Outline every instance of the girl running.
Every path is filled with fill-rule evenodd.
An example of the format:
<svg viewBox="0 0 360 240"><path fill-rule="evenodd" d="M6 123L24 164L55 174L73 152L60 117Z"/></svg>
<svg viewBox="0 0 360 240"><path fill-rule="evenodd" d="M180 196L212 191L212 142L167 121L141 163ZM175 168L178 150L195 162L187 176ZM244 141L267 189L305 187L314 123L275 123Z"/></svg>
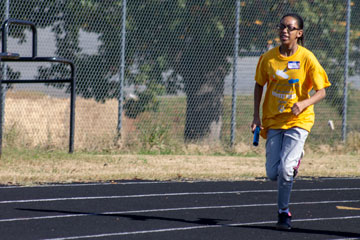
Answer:
<svg viewBox="0 0 360 240"><path fill-rule="evenodd" d="M266 172L269 179L278 182L278 221L276 225L278 229L291 229L291 214L289 210L290 195L293 184L293 180L297 173L301 158L302 158L305 141L314 123L314 105L326 96L325 88L331 86L325 71L312 52L303 47L304 41L303 19L298 14L287 14L282 17L277 28L281 44L265 53L260 58L256 70L254 96L254 114L251 128L253 132L258 125L261 129L260 135L266 139ZM265 84L266 90L262 111L262 120L260 116L260 104ZM316 91L311 97L309 93L312 89Z"/></svg>

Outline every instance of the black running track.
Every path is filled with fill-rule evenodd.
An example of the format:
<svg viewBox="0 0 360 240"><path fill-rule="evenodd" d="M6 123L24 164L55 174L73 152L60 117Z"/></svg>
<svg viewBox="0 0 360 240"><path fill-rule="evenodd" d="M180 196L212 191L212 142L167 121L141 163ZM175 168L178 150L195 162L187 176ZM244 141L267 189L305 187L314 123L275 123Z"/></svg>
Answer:
<svg viewBox="0 0 360 240"><path fill-rule="evenodd" d="M267 181L210 182L126 182L83 184L52 185L29 187L18 187L0 186L0 239L136 239L205 240L272 239L360 239L360 179L315 179L311 180L296 180L293 191L291 209L293 216L293 229L289 231L279 231L274 228L277 219L276 210L276 183Z"/></svg>

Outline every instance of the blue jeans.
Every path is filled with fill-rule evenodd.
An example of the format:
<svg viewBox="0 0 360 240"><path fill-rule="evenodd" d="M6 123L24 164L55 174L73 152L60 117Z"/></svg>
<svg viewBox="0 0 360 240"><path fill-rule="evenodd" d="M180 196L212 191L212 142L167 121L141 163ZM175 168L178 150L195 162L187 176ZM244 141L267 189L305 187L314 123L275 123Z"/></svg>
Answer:
<svg viewBox="0 0 360 240"><path fill-rule="evenodd" d="M306 139L308 135L308 131L296 127L289 129L269 129L267 134L266 149L266 172L269 179L273 181L278 181L278 205L279 209L283 209L288 208L290 200L290 196L293 184L294 168L298 165L304 146Z"/></svg>

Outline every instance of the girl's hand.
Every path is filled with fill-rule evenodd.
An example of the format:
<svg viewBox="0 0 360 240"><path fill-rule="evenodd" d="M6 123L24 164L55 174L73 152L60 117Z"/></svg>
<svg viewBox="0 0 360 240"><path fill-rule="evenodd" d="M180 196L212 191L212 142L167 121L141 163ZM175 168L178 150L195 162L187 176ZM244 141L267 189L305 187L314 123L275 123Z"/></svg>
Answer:
<svg viewBox="0 0 360 240"><path fill-rule="evenodd" d="M292 113L296 116L297 116L304 110L306 106L301 102L298 102L294 104L291 109Z"/></svg>
<svg viewBox="0 0 360 240"><path fill-rule="evenodd" d="M316 89L316 93L308 99L298 102L293 105L291 109L293 114L297 116L307 107L315 104L324 98L325 98L326 94L326 91L324 87L323 89L317 90Z"/></svg>
<svg viewBox="0 0 360 240"><path fill-rule="evenodd" d="M255 130L258 125L261 129L263 129L261 125L261 122L259 118L254 118L254 119L251 125L251 130L253 134Z"/></svg>

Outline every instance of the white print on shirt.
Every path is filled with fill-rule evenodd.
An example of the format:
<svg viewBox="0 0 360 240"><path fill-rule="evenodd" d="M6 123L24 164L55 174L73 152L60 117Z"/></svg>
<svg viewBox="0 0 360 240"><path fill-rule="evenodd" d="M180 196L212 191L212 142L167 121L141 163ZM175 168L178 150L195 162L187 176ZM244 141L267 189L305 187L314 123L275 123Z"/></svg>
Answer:
<svg viewBox="0 0 360 240"><path fill-rule="evenodd" d="M285 79L288 79L290 77L282 70L277 70L276 72L276 76L277 75Z"/></svg>
<svg viewBox="0 0 360 240"><path fill-rule="evenodd" d="M281 114L285 109L286 104L287 106L287 101L279 100L278 101L279 105L278 103L278 110Z"/></svg>
<svg viewBox="0 0 360 240"><path fill-rule="evenodd" d="M279 105L278 108L279 112L281 113L285 110L285 106L283 105Z"/></svg>
<svg viewBox="0 0 360 240"><path fill-rule="evenodd" d="M296 98L296 94L286 94L278 93L274 91L272 91L272 95L278 98L283 99L294 99Z"/></svg>
<svg viewBox="0 0 360 240"><path fill-rule="evenodd" d="M271 92L273 96L279 99L278 102L278 109L279 113L281 113L285 111L287 107L290 100L295 99L297 98L297 94L292 90L291 89L300 87L299 86L299 79L296 79L290 78L290 76L286 73L288 69L296 69L300 66L300 62L296 61L292 62L288 62L288 67L283 70L276 70L275 76L274 74L273 77L273 83L271 83L276 85L275 89ZM279 87L289 89L288 91L284 90L276 89ZM286 78L286 81L282 81L285 80ZM278 80L275 79L278 78Z"/></svg>

